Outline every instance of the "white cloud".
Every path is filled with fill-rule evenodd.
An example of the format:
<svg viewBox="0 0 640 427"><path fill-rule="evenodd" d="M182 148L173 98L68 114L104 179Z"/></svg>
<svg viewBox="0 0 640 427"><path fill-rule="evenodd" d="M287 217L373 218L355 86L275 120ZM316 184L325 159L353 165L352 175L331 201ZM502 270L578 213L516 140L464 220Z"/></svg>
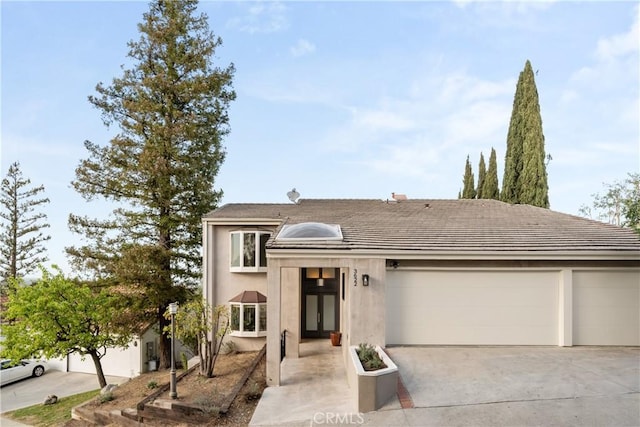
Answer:
<svg viewBox="0 0 640 427"><path fill-rule="evenodd" d="M509 14L524 14L529 13L533 10L544 10L551 6L556 0L542 0L532 1L510 0L497 2L484 0L451 0L458 8L463 9L472 4L485 10L490 10L494 11L499 10Z"/></svg>
<svg viewBox="0 0 640 427"><path fill-rule="evenodd" d="M635 19L629 31L625 33L613 35L613 36L601 39L598 42L595 54L599 60L605 61L631 54L637 54L640 49L640 7L636 7L635 14Z"/></svg>
<svg viewBox="0 0 640 427"><path fill-rule="evenodd" d="M597 119L615 126L616 132L628 132L631 128L637 136L638 105L640 101L638 93L638 73L640 53L639 32L640 23L639 16L639 8L636 7L633 14L633 21L627 31L600 38L593 50L594 61L584 65L574 72L563 90L561 100L565 108L571 108L576 115L584 120ZM634 143L637 149L637 139Z"/></svg>
<svg viewBox="0 0 640 427"><path fill-rule="evenodd" d="M513 96L516 85L516 79L510 79L500 82L495 82L483 80L469 76L463 73L457 73L445 77L441 84L441 90L439 96L440 100L447 103L454 102L470 102L500 97L507 95Z"/></svg>
<svg viewBox="0 0 640 427"><path fill-rule="evenodd" d="M305 39L299 39L295 45L290 48L291 53L294 57L298 57L315 52L316 47L314 44Z"/></svg>
<svg viewBox="0 0 640 427"><path fill-rule="evenodd" d="M353 121L356 127L363 128L373 131L406 131L415 127L414 121L395 112L394 111L379 111L367 111L357 112L354 114Z"/></svg>
<svg viewBox="0 0 640 427"><path fill-rule="evenodd" d="M227 23L227 27L236 29L243 32L247 32L251 34L260 33L272 33L281 31L288 28L289 24L287 16L287 8L280 2L257 2L246 8L244 15L230 19Z"/></svg>
<svg viewBox="0 0 640 427"><path fill-rule="evenodd" d="M353 156L373 170L391 176L416 178L432 184L441 178L450 175L451 162L459 162L462 168L464 159L468 154L477 159L481 151L488 155L492 146L497 148L506 138L515 84L514 80L497 81L483 80L459 71L442 75L428 75L406 83L406 91L412 95L409 99L400 91L395 98L381 98L374 102L375 108L350 107L348 118L325 134L318 145L329 151L339 152L344 156Z"/></svg>

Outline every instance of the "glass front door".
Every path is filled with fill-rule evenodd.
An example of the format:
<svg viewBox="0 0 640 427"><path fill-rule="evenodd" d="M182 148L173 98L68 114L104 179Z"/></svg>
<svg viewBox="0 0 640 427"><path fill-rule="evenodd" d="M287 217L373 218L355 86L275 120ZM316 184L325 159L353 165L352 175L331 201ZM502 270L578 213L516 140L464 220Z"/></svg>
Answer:
<svg viewBox="0 0 640 427"><path fill-rule="evenodd" d="M303 337L329 337L329 332L336 330L337 312L336 296L332 294L306 294L305 299L304 333Z"/></svg>
<svg viewBox="0 0 640 427"><path fill-rule="evenodd" d="M302 338L328 338L331 331L339 330L339 307L337 279L337 275L330 279L326 279L322 281L322 285L318 285L318 281L314 279L309 279L305 280L307 274L303 274L302 321Z"/></svg>

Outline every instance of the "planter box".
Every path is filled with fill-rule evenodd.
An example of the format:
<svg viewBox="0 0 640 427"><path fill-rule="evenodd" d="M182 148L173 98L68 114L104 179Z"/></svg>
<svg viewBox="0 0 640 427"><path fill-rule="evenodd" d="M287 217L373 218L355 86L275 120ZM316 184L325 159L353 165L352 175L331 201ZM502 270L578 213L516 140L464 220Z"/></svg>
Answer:
<svg viewBox="0 0 640 427"><path fill-rule="evenodd" d="M355 391L358 412L364 412L376 411L385 404L394 396L397 394L398 372L398 368L394 363L380 347L376 345L376 350L387 367L374 371L365 371L361 364L356 351L357 346L350 346L349 350L351 362L350 384Z"/></svg>

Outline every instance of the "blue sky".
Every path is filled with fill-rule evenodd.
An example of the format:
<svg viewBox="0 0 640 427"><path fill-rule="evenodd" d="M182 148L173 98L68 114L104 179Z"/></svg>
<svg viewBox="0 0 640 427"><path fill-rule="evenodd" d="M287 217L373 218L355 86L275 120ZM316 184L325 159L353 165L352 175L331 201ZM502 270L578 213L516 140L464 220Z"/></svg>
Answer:
<svg viewBox="0 0 640 427"><path fill-rule="evenodd" d="M209 16L211 29L224 40L215 60L221 67L233 62L237 70L234 81L237 98L230 109L231 133L225 142L228 155L214 186L224 189L223 202L289 202L285 194L294 186L304 198L390 198L392 192L405 193L411 198L455 198L461 186L466 156L470 156L476 175L480 151L488 158L492 146L496 149L501 182L507 132L517 77L529 58L535 71L547 151L553 158L548 167L551 209L575 215L605 183L624 179L627 173L640 171L639 81L639 10L636 2L351 2L204 2L198 8ZM136 26L149 6L146 2L47 2L1 1L1 174L16 160L34 185L44 184L51 202L46 209L52 238L48 245L50 260L66 269L64 247L81 243L67 228L68 213L106 216L113 206L98 202L85 202L69 186L80 159L85 158L84 139L105 145L117 130L104 128L98 111L87 102L97 83L121 76L121 64L127 64L127 41L140 38Z"/></svg>

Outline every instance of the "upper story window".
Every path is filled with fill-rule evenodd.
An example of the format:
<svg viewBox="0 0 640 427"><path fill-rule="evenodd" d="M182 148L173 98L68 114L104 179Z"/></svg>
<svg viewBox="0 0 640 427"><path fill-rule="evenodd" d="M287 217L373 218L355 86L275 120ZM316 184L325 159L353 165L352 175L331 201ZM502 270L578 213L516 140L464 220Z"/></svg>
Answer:
<svg viewBox="0 0 640 427"><path fill-rule="evenodd" d="M270 237L271 233L262 231L236 231L230 233L230 272L267 272L266 248L265 250L266 243Z"/></svg>

